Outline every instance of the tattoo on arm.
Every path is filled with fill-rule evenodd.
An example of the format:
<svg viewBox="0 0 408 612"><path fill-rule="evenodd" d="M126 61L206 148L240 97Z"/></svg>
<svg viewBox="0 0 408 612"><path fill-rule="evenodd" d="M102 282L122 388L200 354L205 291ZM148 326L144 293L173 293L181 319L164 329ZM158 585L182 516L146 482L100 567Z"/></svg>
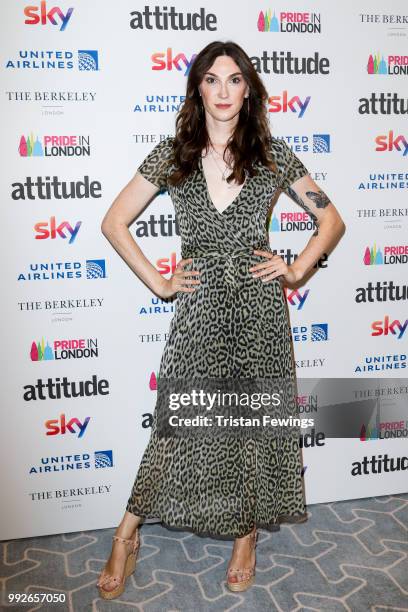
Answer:
<svg viewBox="0 0 408 612"><path fill-rule="evenodd" d="M312 236L318 236L319 223L317 217L305 203L290 186L287 190L287 194L302 208L306 211L313 220L316 226L316 229ZM330 200L326 194L322 190L318 190L318 192L311 191L307 191L306 194L307 197L314 202L316 208L325 208L330 202Z"/></svg>
<svg viewBox="0 0 408 612"><path fill-rule="evenodd" d="M317 208L324 208L330 203L330 199L328 197L323 191L319 190L318 193L310 191L306 192L306 194L315 204Z"/></svg>

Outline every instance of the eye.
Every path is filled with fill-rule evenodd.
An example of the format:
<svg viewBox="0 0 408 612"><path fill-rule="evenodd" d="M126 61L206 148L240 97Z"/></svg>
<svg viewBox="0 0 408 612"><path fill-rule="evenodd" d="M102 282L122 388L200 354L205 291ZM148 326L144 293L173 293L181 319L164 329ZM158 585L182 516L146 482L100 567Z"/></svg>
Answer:
<svg viewBox="0 0 408 612"><path fill-rule="evenodd" d="M216 81L215 80L213 77L209 76L208 75L205 79L206 82L210 84L212 84Z"/></svg>
<svg viewBox="0 0 408 612"><path fill-rule="evenodd" d="M239 84L240 83L242 79L239 77L237 76L232 78L232 82L235 84Z"/></svg>

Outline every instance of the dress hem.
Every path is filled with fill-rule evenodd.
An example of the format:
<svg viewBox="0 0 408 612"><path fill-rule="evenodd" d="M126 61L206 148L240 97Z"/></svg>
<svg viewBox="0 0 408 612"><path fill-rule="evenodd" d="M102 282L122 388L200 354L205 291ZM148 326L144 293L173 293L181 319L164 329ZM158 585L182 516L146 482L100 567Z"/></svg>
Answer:
<svg viewBox="0 0 408 612"><path fill-rule="evenodd" d="M200 531L188 525L176 525L168 523L156 514L144 514L135 510L130 510L129 507L125 507L127 511L143 519L155 519L167 529L177 531L188 531L200 537L226 540L230 540L243 537L251 533L255 525L255 523L248 532L241 534L221 534L209 531ZM284 523L294 524L303 523L307 521L309 517L307 512L303 514L293 515L281 515L277 517L277 522L269 523L256 523L257 528L272 532L277 532L281 530L281 524Z"/></svg>

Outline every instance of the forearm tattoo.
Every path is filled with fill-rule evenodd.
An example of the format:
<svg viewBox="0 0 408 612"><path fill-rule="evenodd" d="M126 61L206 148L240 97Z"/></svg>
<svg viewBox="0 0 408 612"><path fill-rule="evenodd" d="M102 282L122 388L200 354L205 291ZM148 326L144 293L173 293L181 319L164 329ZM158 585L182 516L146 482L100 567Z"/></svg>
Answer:
<svg viewBox="0 0 408 612"><path fill-rule="evenodd" d="M287 194L302 208L307 212L314 222L316 226L316 230L313 234L314 237L318 235L319 222L316 216L312 211L298 195L290 186L287 190ZM318 189L318 192L308 191L306 192L306 196L313 201L317 208L325 208L330 202L330 200L326 194L322 191Z"/></svg>

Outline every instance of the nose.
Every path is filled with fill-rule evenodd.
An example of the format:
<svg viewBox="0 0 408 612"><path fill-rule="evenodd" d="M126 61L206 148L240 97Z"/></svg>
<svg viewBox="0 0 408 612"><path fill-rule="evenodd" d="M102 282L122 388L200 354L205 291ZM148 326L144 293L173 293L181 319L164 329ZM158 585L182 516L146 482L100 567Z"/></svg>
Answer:
<svg viewBox="0 0 408 612"><path fill-rule="evenodd" d="M228 88L226 83L221 83L220 89L219 92L219 97L225 99L223 98L227 98L229 94L228 93Z"/></svg>

